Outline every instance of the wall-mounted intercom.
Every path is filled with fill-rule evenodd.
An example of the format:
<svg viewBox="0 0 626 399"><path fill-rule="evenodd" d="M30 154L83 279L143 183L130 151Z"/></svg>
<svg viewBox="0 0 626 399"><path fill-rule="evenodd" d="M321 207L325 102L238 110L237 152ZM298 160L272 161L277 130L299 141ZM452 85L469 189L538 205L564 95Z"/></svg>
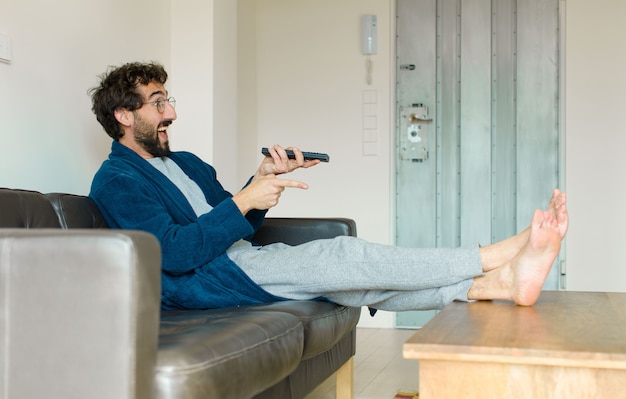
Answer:
<svg viewBox="0 0 626 399"><path fill-rule="evenodd" d="M367 55L376 54L377 50L377 19L376 15L363 15L361 21L361 44L362 54Z"/></svg>

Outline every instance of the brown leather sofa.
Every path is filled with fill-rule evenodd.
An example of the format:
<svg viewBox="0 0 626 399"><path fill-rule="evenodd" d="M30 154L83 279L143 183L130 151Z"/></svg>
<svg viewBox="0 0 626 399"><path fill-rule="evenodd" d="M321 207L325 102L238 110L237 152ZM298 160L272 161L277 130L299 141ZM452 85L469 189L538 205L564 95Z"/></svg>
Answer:
<svg viewBox="0 0 626 399"><path fill-rule="evenodd" d="M0 391L12 398L134 398L273 398L303 398L324 380L337 373L337 398L352 398L353 356L355 352L355 335L360 309L313 301L291 301L228 309L183 311L160 311L160 247L155 237L145 232L108 229L97 208L88 197L63 193L45 194L33 191L0 188ZM279 241L295 244L313 239L356 234L355 222L347 219L268 219L255 238L260 244Z"/></svg>

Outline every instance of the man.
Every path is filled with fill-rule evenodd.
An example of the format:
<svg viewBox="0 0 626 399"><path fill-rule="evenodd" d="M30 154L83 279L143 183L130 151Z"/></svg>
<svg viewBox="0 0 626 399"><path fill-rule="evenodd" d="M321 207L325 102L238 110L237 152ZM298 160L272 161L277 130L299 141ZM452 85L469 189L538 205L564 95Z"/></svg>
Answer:
<svg viewBox="0 0 626 399"><path fill-rule="evenodd" d="M300 150L293 148L296 160L289 160L283 148L275 145L242 190L234 195L226 192L217 180L215 170L190 152L170 152L167 128L176 120L175 101L164 88L168 75L159 64L130 63L104 73L99 86L91 90L94 114L113 140L111 153L94 177L90 194L112 228L146 230L158 238L162 247L162 308L168 309L228 307L288 299L301 300L323 298L340 304L396 311L440 308L453 301L504 299L523 305L532 305L536 301L568 227L566 196L555 189L547 211L536 210L528 229L501 242L480 248L434 249L403 248L369 243L355 237L340 237L329 240L320 240L292 247L280 243L259 247L247 241L261 225L268 209L277 205L282 191L287 187L307 189L306 183L277 177L299 168L311 168L320 161L305 161Z"/></svg>

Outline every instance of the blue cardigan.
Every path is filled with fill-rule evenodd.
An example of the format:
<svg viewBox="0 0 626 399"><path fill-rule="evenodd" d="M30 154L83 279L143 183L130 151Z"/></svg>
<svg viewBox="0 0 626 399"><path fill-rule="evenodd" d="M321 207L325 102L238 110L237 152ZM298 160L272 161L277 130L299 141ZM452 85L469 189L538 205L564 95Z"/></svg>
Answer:
<svg viewBox="0 0 626 399"><path fill-rule="evenodd" d="M117 142L113 142L110 155L94 176L89 196L94 200L111 228L129 229L146 231L156 236L161 244L162 256L162 309L201 309L229 307L284 300L268 293L252 281L225 253L232 244L242 238L249 240L263 222L266 211L254 210L243 216L227 192L217 180L215 169L193 154L186 152L172 152L170 158L193 180L199 185L212 209L209 213L198 217L181 191L165 176L132 150Z"/></svg>

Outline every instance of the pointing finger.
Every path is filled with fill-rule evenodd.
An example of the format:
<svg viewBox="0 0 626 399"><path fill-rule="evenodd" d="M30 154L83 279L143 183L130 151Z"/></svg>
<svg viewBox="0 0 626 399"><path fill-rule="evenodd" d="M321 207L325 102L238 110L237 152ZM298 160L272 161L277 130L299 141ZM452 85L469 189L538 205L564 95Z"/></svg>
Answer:
<svg viewBox="0 0 626 399"><path fill-rule="evenodd" d="M277 184L282 187L286 188L287 187L304 189L308 189L308 185L305 183L300 181L292 180L277 179Z"/></svg>

